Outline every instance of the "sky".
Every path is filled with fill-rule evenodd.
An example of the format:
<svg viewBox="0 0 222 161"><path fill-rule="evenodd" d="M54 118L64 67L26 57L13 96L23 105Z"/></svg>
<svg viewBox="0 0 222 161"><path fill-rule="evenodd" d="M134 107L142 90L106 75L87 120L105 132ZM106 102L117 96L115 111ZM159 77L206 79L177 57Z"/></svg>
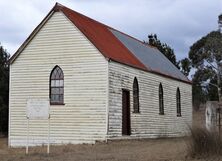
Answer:
<svg viewBox="0 0 222 161"><path fill-rule="evenodd" d="M161 41L168 44L175 52L178 61L179 60L187 56L189 51L189 47L203 36L212 31L218 29L218 15L222 13L222 0L113 0L111 1L105 0L31 0L0 0L0 43L12 56L18 48L47 14L57 1L58 2L74 10L114 28L126 33L140 40L148 40L147 36L150 34L156 34Z"/></svg>

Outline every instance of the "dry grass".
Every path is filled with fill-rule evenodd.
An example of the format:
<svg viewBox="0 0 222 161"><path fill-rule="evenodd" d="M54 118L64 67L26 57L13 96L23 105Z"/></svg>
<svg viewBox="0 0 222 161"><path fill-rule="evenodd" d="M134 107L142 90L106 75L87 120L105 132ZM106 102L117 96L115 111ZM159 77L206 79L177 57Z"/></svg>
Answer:
<svg viewBox="0 0 222 161"><path fill-rule="evenodd" d="M217 161L222 160L222 157L218 157L217 155L209 157L204 156L200 156L193 158L190 157L187 148L187 144L190 140L190 138L179 138L157 139L134 140L114 141L106 143L97 143L94 145L71 145L55 146L51 146L50 150L51 152L48 156L46 153L46 147L38 147L30 148L30 154L25 155L25 148L7 148L7 138L0 138L0 161L202 161L200 160L209 161ZM204 112L194 113L194 124L203 127L203 116Z"/></svg>
<svg viewBox="0 0 222 161"><path fill-rule="evenodd" d="M219 158L222 158L222 136L219 135L218 131L216 131L210 132L206 130L205 125L205 109L201 109L198 111L194 111L193 115L194 119L193 123L193 127L191 127L191 136L188 142L188 152L190 156L194 157L203 158L211 156L211 157L215 156Z"/></svg>
<svg viewBox="0 0 222 161"><path fill-rule="evenodd" d="M182 160L186 160L186 142L187 138L158 139L132 140L118 141L114 141L106 143L98 143L94 145L70 145L56 146L52 146L50 155L46 155L46 147L40 147L30 148L30 155L25 155L25 148L12 148L8 149L6 143L6 139L1 138L0 141L0 151L1 161L41 161L102 161L159 161Z"/></svg>
<svg viewBox="0 0 222 161"><path fill-rule="evenodd" d="M197 158L201 160L208 161L222 161L222 136L219 135L218 131L210 132L206 130L205 125L205 108L203 109L198 110L200 111L194 111L193 114L193 125L190 130L191 130L191 135L189 139L188 138L187 146L188 150L187 151L188 155L193 158Z"/></svg>
<svg viewBox="0 0 222 161"><path fill-rule="evenodd" d="M217 133L219 132L208 132L206 129L202 128L191 128L191 137L189 147L191 155L197 156L195 155L201 156L203 156L208 155L206 156L215 155L222 155L222 137Z"/></svg>

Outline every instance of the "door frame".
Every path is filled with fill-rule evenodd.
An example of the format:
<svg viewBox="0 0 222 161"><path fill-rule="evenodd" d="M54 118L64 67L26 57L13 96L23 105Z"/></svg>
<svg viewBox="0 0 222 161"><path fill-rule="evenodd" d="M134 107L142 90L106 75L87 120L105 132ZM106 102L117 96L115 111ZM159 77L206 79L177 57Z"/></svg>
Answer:
<svg viewBox="0 0 222 161"><path fill-rule="evenodd" d="M122 135L131 135L131 117L130 102L130 90L126 89L122 89ZM124 108L124 104L123 100L124 92L126 92L128 96L127 100L125 100L129 102L125 104L128 104L128 106L125 112L126 112L126 117L128 118L125 118L126 119L126 123L125 124L127 125L125 125L126 127L125 131L123 130L124 126L123 123L124 125L124 113L123 108Z"/></svg>

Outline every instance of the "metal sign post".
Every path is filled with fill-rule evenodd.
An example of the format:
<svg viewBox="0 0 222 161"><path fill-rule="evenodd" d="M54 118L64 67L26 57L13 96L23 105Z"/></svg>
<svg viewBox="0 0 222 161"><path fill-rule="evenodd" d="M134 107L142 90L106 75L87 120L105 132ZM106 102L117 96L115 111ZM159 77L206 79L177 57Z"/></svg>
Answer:
<svg viewBox="0 0 222 161"><path fill-rule="evenodd" d="M50 116L49 114L48 121L48 141L47 152L49 155L50 149Z"/></svg>
<svg viewBox="0 0 222 161"><path fill-rule="evenodd" d="M28 150L29 140L29 118L27 116L27 136L26 149L26 154L28 154Z"/></svg>
<svg viewBox="0 0 222 161"><path fill-rule="evenodd" d="M27 122L27 141L26 150L26 154L28 154L29 148L29 141L30 129L29 124L30 120L48 120L48 129L47 146L47 152L49 155L50 147L50 114L49 109L50 105L49 104L49 100L47 99L28 99L27 102L27 108L26 112Z"/></svg>

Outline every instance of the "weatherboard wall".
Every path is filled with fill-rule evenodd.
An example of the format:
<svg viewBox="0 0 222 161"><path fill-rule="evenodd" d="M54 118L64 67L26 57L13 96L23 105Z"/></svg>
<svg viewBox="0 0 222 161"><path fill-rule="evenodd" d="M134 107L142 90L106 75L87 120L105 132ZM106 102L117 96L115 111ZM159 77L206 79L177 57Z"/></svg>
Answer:
<svg viewBox="0 0 222 161"><path fill-rule="evenodd" d="M131 126L131 137L148 137L146 138L155 137L166 137L183 136L189 134L189 127L192 122L192 100L191 85L155 74L139 70L116 62L110 61L109 64L109 134L108 132L110 138L122 136L122 89L126 89L130 91L130 104ZM139 86L139 105L140 113L133 113L133 92L132 90L134 77L137 77L138 82ZM164 115L159 115L159 84L162 83L163 88L164 100ZM176 91L178 86L180 88L181 98L181 111L182 117L177 117L176 106Z"/></svg>
<svg viewBox="0 0 222 161"><path fill-rule="evenodd" d="M49 99L49 79L51 71L55 65L59 65L64 73L64 105L50 105L50 142L54 144L69 143L93 143L97 140L104 140L106 135L106 121L108 86L108 63L102 55L68 19L60 12L55 12L52 16L40 30L10 66L10 115L9 146L26 146L27 127L26 110L26 103L28 98ZM30 120L30 132L29 145L39 145L47 142L48 126L47 120Z"/></svg>

